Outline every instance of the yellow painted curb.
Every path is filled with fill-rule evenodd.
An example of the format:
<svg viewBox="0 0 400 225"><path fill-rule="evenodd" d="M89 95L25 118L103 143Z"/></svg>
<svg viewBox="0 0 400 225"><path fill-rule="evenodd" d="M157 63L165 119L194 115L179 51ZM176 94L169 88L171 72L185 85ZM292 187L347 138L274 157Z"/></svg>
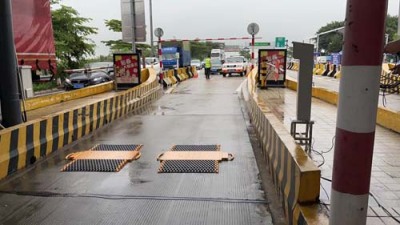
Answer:
<svg viewBox="0 0 400 225"><path fill-rule="evenodd" d="M60 93L32 98L25 100L25 110L28 111L37 109L64 102L98 94L110 91L114 89L114 85L113 81L97 85L91 86L81 89Z"/></svg>
<svg viewBox="0 0 400 225"><path fill-rule="evenodd" d="M400 112L396 112L382 107L378 107L377 116L377 124L381 126L394 131L400 134ZM312 96L334 105L338 105L339 94L335 91L328 90L324 88L318 87L312 87ZM286 87L292 90L297 90L297 82L290 78L286 78Z"/></svg>

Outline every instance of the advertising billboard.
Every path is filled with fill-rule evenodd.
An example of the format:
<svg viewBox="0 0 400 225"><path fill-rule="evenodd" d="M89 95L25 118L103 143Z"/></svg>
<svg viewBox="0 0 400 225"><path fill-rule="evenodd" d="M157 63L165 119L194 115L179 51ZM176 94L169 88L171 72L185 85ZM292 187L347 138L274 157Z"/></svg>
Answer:
<svg viewBox="0 0 400 225"><path fill-rule="evenodd" d="M140 68L140 61L139 54L129 53L114 53L113 57L114 67L114 73L117 86L117 89L124 89L128 88L133 87L140 84L141 69Z"/></svg>
<svg viewBox="0 0 400 225"><path fill-rule="evenodd" d="M259 87L263 88L272 87L283 87L286 79L286 63L287 53L286 49L259 49L258 66L258 81Z"/></svg>

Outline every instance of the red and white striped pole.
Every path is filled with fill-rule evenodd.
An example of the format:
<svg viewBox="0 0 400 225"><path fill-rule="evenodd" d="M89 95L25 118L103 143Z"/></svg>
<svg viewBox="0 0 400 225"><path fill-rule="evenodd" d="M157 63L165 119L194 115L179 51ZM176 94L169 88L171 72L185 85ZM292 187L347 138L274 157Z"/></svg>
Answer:
<svg viewBox="0 0 400 225"><path fill-rule="evenodd" d="M160 68L160 74L159 76L160 80L161 85L163 81L163 76L164 70L163 72L162 56L162 52L161 37L159 37L158 40L158 53Z"/></svg>
<svg viewBox="0 0 400 225"><path fill-rule="evenodd" d="M342 67L342 76L340 84L335 147L332 184L330 220L330 225L342 225L346 224L357 225L366 225L372 162L377 110L380 78L382 63L385 27L385 21L387 10L387 0L348 0L347 4Z"/></svg>
<svg viewBox="0 0 400 225"><path fill-rule="evenodd" d="M252 63L251 67L252 71L254 67L254 62L255 64L254 59L254 51L255 39L253 34L252 37L252 46L251 61L251 65Z"/></svg>

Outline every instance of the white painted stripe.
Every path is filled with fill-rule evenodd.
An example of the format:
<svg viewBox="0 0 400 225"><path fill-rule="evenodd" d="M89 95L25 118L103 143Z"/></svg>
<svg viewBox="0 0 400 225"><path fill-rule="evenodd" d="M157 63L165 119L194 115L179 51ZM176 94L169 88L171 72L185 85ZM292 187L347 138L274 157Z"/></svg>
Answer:
<svg viewBox="0 0 400 225"><path fill-rule="evenodd" d="M368 200L369 196L368 194L362 195L354 195L338 192L332 189L331 194L331 198L330 221L329 225L346 225L344 224L353 225L366 225L366 219L368 208Z"/></svg>
<svg viewBox="0 0 400 225"><path fill-rule="evenodd" d="M340 81L339 96L339 102L337 118L337 127L349 131L359 133L369 133L375 131L376 121L376 117L379 95L379 86L380 82L381 66L342 66L342 77Z"/></svg>

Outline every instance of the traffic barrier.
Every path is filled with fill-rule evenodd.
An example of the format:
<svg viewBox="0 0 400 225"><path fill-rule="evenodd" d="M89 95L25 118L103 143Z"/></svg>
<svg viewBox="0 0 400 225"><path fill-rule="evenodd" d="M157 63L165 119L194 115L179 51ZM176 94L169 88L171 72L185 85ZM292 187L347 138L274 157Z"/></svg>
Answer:
<svg viewBox="0 0 400 225"><path fill-rule="evenodd" d="M187 69L186 70L189 75L190 78L193 78L194 76L194 72L193 74L192 68L193 67L189 66L185 68Z"/></svg>
<svg viewBox="0 0 400 225"><path fill-rule="evenodd" d="M183 82L185 80L188 79L188 77L186 73L185 72L185 68L179 68L178 70L177 68L178 74Z"/></svg>
<svg viewBox="0 0 400 225"><path fill-rule="evenodd" d="M288 71L289 69L290 71L293 66L293 62L289 62L287 67Z"/></svg>
<svg viewBox="0 0 400 225"><path fill-rule="evenodd" d="M336 66L337 65L333 64L331 65L330 66L330 70L327 75L327 76L332 77L336 74Z"/></svg>
<svg viewBox="0 0 400 225"><path fill-rule="evenodd" d="M337 70L333 77L336 79L340 79L341 77L341 65L338 65L337 68Z"/></svg>
<svg viewBox="0 0 400 225"><path fill-rule="evenodd" d="M177 82L180 81L176 78L175 74L175 70L171 70L169 71L170 73L170 78L173 84L179 83Z"/></svg>
<svg viewBox="0 0 400 225"><path fill-rule="evenodd" d="M314 74L315 74L319 67L319 64L314 64L313 73Z"/></svg>
<svg viewBox="0 0 400 225"><path fill-rule="evenodd" d="M297 62L296 61L293 65L292 70L298 71L299 69L299 63Z"/></svg>
<svg viewBox="0 0 400 225"><path fill-rule="evenodd" d="M89 105L84 105L68 110L53 114L15 126L1 130L0 134L0 180L23 168L35 163L38 159L42 158L63 147L96 130L129 113L140 109L147 104L160 97L161 93L157 78L156 72L150 68L149 78L143 83L136 87L127 90L120 93L115 96L104 99Z"/></svg>
<svg viewBox="0 0 400 225"><path fill-rule="evenodd" d="M315 73L315 75L322 75L325 70L325 65L323 64L318 64L319 66Z"/></svg>
<svg viewBox="0 0 400 225"><path fill-rule="evenodd" d="M324 67L323 64L316 64L316 66L313 71L313 74L316 75L321 75L323 68Z"/></svg>
<svg viewBox="0 0 400 225"><path fill-rule="evenodd" d="M288 224L319 224L328 224L328 219L324 214L319 213L320 209L318 203L320 188L320 181L321 171L308 156L306 152L298 145L279 119L274 115L264 102L258 97L256 83L257 67L249 73L247 85L243 85L242 97L246 99L244 95L247 91L250 95L247 105L251 119L262 146L263 155L267 162L268 169L272 176L276 188L282 200L282 203Z"/></svg>
<svg viewBox="0 0 400 225"><path fill-rule="evenodd" d="M196 66L192 66L191 69L192 69L193 77L194 78L198 78L198 72Z"/></svg>
<svg viewBox="0 0 400 225"><path fill-rule="evenodd" d="M178 70L174 70L174 77L176 78L177 82L180 82L184 80L180 77Z"/></svg>
<svg viewBox="0 0 400 225"><path fill-rule="evenodd" d="M327 76L330 70L330 65L329 64L325 64L323 73L320 75L325 76Z"/></svg>

